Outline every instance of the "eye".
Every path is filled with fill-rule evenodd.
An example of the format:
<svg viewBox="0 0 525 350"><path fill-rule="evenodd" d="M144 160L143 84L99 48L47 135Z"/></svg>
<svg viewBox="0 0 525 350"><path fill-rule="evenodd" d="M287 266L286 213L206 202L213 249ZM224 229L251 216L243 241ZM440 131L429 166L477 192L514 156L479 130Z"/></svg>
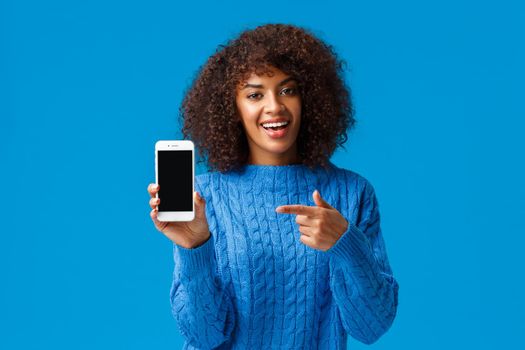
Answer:
<svg viewBox="0 0 525 350"><path fill-rule="evenodd" d="M286 95L294 95L296 94L296 90L297 89L288 87L281 90L281 94Z"/></svg>
<svg viewBox="0 0 525 350"><path fill-rule="evenodd" d="M259 99L262 97L262 94L258 93L252 93L248 95L247 98L250 99L254 100Z"/></svg>

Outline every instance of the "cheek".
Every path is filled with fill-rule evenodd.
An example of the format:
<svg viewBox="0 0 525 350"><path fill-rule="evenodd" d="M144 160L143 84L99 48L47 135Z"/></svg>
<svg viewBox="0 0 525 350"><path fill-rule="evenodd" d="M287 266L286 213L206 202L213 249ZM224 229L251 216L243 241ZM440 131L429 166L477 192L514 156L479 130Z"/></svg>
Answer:
<svg viewBox="0 0 525 350"><path fill-rule="evenodd" d="M253 123L258 121L260 112L260 108L256 106L250 105L240 105L242 106L238 106L239 113L242 119L246 125L248 125L253 124Z"/></svg>
<svg viewBox="0 0 525 350"><path fill-rule="evenodd" d="M300 98L296 103L296 109L297 115L299 115L300 117L302 110L302 104Z"/></svg>
<svg viewBox="0 0 525 350"><path fill-rule="evenodd" d="M287 105L288 110L292 113L295 118L300 117L301 115L302 106L300 98L292 101Z"/></svg>

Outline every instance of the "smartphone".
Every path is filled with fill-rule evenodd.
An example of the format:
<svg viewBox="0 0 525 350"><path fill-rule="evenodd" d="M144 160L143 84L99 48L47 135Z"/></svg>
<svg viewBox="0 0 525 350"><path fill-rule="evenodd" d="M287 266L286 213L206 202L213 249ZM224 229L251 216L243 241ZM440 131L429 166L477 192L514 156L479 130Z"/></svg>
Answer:
<svg viewBox="0 0 525 350"><path fill-rule="evenodd" d="M160 203L158 207L158 221L193 221L195 213L195 205L193 200L194 184L194 145L192 141L188 140L183 140L163 141L156 141L155 148L155 164L156 182L160 188L156 198L160 198Z"/></svg>

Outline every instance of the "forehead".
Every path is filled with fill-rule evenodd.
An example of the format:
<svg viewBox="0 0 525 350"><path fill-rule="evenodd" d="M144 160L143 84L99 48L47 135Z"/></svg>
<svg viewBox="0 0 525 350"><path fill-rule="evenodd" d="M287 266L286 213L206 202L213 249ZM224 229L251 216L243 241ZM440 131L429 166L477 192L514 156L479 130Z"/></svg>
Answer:
<svg viewBox="0 0 525 350"><path fill-rule="evenodd" d="M284 80L290 78L291 76L277 68L271 67L261 72L254 71L250 72L245 75L244 80L239 83L239 88L242 88L248 84L253 85L264 85L268 84L269 85L278 84Z"/></svg>

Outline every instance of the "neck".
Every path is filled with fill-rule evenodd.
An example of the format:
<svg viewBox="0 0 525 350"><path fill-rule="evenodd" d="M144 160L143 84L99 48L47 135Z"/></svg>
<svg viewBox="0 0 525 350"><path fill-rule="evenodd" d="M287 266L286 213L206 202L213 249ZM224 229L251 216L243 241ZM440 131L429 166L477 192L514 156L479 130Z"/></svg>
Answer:
<svg viewBox="0 0 525 350"><path fill-rule="evenodd" d="M266 158L260 159L262 158L249 157L247 164L252 165L269 165L280 166L294 164L299 164L300 162L298 158L296 157L270 158Z"/></svg>
<svg viewBox="0 0 525 350"><path fill-rule="evenodd" d="M299 164L300 160L297 153L295 144L290 151L282 154L266 154L258 152L250 152L248 159L247 164L254 165L274 165L278 166L294 164Z"/></svg>

